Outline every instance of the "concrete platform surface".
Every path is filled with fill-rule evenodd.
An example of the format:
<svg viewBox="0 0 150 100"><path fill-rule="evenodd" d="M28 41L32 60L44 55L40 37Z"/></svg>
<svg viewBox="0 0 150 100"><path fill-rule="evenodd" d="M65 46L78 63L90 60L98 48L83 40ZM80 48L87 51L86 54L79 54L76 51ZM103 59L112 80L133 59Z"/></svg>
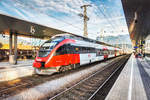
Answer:
<svg viewBox="0 0 150 100"><path fill-rule="evenodd" d="M12 80L20 77L28 76L33 74L33 67L32 66L33 60L24 60L22 61L18 61L18 64L16 65L9 64L9 62L0 62L0 82Z"/></svg>
<svg viewBox="0 0 150 100"><path fill-rule="evenodd" d="M0 62L0 70L3 69L12 68L16 67L20 67L24 66L22 67L27 66L33 65L32 64L34 60L21 60L16 62L18 63L15 65L11 64L8 62Z"/></svg>
<svg viewBox="0 0 150 100"><path fill-rule="evenodd" d="M145 58L144 59L140 58L135 58L134 55L131 55L130 59L129 59L121 73L113 86L110 91L105 100L150 100L150 66Z"/></svg>

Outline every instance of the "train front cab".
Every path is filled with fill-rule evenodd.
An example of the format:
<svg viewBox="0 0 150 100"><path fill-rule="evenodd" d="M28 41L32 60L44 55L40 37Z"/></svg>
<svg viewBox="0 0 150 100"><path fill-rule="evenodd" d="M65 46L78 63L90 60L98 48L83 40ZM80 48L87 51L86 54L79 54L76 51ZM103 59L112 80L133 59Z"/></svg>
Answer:
<svg viewBox="0 0 150 100"><path fill-rule="evenodd" d="M64 44L57 49L54 55L47 65L47 67L51 67L49 66L53 67L52 66L56 67L69 66L67 65L79 64L80 63L79 54L78 54L76 49L68 43L66 44Z"/></svg>

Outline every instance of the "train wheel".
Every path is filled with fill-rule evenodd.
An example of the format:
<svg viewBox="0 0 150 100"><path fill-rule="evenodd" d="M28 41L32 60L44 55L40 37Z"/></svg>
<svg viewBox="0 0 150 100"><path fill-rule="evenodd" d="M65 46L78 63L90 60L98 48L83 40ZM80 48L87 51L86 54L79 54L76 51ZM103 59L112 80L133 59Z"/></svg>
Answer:
<svg viewBox="0 0 150 100"><path fill-rule="evenodd" d="M36 68L34 68L34 70L33 74L35 74L39 75L40 73L40 69Z"/></svg>
<svg viewBox="0 0 150 100"><path fill-rule="evenodd" d="M80 66L79 62L77 65L76 63L76 68L80 67Z"/></svg>
<svg viewBox="0 0 150 100"><path fill-rule="evenodd" d="M64 72L65 71L64 66L62 66L59 68L59 72Z"/></svg>
<svg viewBox="0 0 150 100"><path fill-rule="evenodd" d="M71 64L71 68L74 69L76 68L76 64Z"/></svg>
<svg viewBox="0 0 150 100"><path fill-rule="evenodd" d="M73 65L63 66L60 67L58 72L64 72L72 69L76 69L76 68L80 67L80 64L71 64Z"/></svg>
<svg viewBox="0 0 150 100"><path fill-rule="evenodd" d="M36 68L34 68L33 74L36 74Z"/></svg>
<svg viewBox="0 0 150 100"><path fill-rule="evenodd" d="M67 65L69 66L62 66L59 68L59 72L64 72L72 69L71 65Z"/></svg>
<svg viewBox="0 0 150 100"><path fill-rule="evenodd" d="M81 66L79 65L81 64L72 64L72 68L75 69Z"/></svg>

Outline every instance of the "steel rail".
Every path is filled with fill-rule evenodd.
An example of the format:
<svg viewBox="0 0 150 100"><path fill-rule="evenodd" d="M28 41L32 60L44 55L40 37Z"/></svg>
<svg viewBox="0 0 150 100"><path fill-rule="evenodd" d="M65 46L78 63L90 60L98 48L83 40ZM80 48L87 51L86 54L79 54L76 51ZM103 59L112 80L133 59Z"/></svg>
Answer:
<svg viewBox="0 0 150 100"><path fill-rule="evenodd" d="M97 74L103 71L109 67L116 64L118 59L108 65L106 65L106 67L104 69L100 70L89 76L82 80L70 87L61 92L54 96L49 99L50 100L52 100L64 93L70 90L76 86L87 80ZM118 58L121 59L123 58Z"/></svg>
<svg viewBox="0 0 150 100"><path fill-rule="evenodd" d="M113 77L118 70L122 67L125 62L125 60L122 64L121 62L121 65L111 73L111 74L103 83L96 91L92 94L88 100L92 100L92 99L98 92L109 80Z"/></svg>

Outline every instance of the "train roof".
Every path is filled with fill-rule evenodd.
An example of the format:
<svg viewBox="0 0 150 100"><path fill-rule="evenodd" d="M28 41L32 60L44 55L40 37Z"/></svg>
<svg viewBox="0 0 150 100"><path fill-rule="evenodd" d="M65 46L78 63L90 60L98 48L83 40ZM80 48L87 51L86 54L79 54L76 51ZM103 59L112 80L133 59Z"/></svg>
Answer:
<svg viewBox="0 0 150 100"><path fill-rule="evenodd" d="M107 46L107 49L112 50L116 50L114 49L116 48L112 47Z"/></svg>
<svg viewBox="0 0 150 100"><path fill-rule="evenodd" d="M66 38L70 38L70 37L75 39L78 40L83 40L89 42L95 43L103 45L109 49L115 50L113 49L117 48L120 49L120 48L107 44L103 42L102 42L92 39L85 37L73 34L67 33L63 33L65 34L59 34L52 37L53 38L61 36L65 36Z"/></svg>
<svg viewBox="0 0 150 100"><path fill-rule="evenodd" d="M58 34L51 37L52 39L57 37L64 36L73 36L73 35L65 33L66 34Z"/></svg>

